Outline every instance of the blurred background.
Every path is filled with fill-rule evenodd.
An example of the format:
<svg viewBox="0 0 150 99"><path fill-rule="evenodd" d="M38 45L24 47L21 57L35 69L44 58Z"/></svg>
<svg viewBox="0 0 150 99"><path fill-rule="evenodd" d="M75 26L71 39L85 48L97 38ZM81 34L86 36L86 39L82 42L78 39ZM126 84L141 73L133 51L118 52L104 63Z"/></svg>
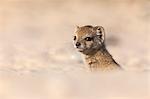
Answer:
<svg viewBox="0 0 150 99"><path fill-rule="evenodd" d="M76 99L97 99L101 98L106 99L146 99L150 98L150 43L150 0L0 0L0 99ZM124 68L125 72L105 74L93 73L87 72L83 63L82 58L78 52L73 47L72 41L76 25L82 26L85 25L100 25L104 27L106 31L106 44L107 48L117 62Z"/></svg>

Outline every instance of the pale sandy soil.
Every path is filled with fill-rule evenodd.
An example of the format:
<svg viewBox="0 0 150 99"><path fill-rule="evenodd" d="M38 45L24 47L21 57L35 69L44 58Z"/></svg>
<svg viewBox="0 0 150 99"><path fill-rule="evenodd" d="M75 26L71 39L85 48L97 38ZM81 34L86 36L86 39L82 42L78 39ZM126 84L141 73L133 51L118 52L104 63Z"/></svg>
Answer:
<svg viewBox="0 0 150 99"><path fill-rule="evenodd" d="M150 97L150 25L150 0L0 0L0 99L149 99ZM96 25L102 25L106 30L106 40L107 48L119 64L124 68L124 72L111 73L107 74L99 73L91 73L86 70L79 53L77 53L73 47L72 40L74 29L76 25L82 26L87 24Z"/></svg>

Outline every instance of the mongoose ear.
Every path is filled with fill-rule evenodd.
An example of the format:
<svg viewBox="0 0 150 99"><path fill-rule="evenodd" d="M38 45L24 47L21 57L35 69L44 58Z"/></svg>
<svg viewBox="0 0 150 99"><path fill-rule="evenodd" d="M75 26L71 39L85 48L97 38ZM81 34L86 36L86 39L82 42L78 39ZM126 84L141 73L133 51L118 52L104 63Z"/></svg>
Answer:
<svg viewBox="0 0 150 99"><path fill-rule="evenodd" d="M104 41L105 39L105 31L103 27L101 26L97 26L93 28L96 30L96 35L99 36L100 39Z"/></svg>
<svg viewBox="0 0 150 99"><path fill-rule="evenodd" d="M76 26L76 30L78 30L80 28L77 24Z"/></svg>

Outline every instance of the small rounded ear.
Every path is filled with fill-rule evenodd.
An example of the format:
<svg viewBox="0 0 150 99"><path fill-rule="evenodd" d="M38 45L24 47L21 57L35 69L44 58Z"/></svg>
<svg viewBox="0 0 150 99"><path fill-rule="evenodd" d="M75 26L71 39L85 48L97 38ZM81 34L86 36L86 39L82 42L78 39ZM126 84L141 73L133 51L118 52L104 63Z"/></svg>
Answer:
<svg viewBox="0 0 150 99"><path fill-rule="evenodd" d="M76 30L78 30L80 28L77 24L76 26Z"/></svg>
<svg viewBox="0 0 150 99"><path fill-rule="evenodd" d="M96 32L96 35L100 37L99 38L103 41L105 40L105 31L103 27L101 26L98 26L94 27L94 28Z"/></svg>

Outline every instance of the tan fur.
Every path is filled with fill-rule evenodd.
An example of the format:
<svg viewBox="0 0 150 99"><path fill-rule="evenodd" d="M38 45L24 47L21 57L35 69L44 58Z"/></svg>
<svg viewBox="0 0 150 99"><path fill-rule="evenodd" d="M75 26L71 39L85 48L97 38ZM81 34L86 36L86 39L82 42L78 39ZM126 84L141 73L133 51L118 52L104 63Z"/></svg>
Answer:
<svg viewBox="0 0 150 99"><path fill-rule="evenodd" d="M99 26L95 26L95 27L88 25L86 26L78 27L75 33L74 43L77 50L83 54L84 56L85 62L88 66L88 68L92 71L109 71L121 69L121 68L115 61L112 57L107 50L105 46L105 32L103 27ZM88 37L92 39L86 40L86 39ZM77 47L77 43L80 43L79 47L78 45Z"/></svg>

